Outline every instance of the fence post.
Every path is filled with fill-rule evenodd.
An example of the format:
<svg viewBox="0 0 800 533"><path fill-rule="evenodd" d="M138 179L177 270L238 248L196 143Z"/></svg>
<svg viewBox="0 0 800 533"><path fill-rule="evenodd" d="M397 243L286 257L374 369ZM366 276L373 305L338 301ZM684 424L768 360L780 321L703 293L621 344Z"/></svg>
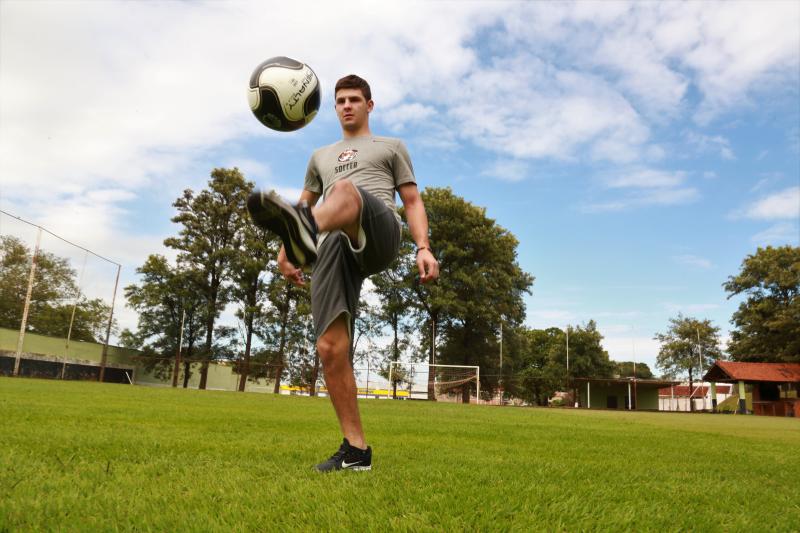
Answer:
<svg viewBox="0 0 800 533"><path fill-rule="evenodd" d="M32 258L28 284L19 334L13 375L18 377L24 339L32 292L33 283L35 276L36 264L40 246L42 230L40 226L38 229L35 249Z"/></svg>

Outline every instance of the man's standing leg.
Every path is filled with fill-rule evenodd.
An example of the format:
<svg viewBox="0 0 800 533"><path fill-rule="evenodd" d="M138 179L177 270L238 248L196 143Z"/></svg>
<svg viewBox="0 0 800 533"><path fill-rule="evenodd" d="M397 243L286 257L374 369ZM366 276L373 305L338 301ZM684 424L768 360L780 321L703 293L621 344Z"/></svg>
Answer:
<svg viewBox="0 0 800 533"><path fill-rule="evenodd" d="M357 389L352 366L349 357L350 345L349 330L346 315L342 314L334 321L330 325L317 341L317 348L324 368L326 385L333 406L338 418L343 436L347 439L351 446L362 449L366 449L366 445L357 402Z"/></svg>

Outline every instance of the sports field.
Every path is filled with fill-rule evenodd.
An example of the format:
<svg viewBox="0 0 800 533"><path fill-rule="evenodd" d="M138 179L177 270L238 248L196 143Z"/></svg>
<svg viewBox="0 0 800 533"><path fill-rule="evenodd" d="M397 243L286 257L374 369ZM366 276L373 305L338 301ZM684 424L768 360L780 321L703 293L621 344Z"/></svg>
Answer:
<svg viewBox="0 0 800 533"><path fill-rule="evenodd" d="M276 530L426 531L483 530L523 531L634 530L796 531L800 526L800 420L789 418L513 408L373 400L361 402L368 438L375 450L373 471L319 474L310 465L328 457L339 445L338 427L327 399L22 379L0 378L0 531L41 530L271 531Z"/></svg>

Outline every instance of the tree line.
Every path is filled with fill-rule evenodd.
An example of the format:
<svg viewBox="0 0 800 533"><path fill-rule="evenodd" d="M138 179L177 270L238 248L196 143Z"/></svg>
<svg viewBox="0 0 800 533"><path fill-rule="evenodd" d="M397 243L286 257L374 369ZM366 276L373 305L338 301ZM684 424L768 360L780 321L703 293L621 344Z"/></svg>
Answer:
<svg viewBox="0 0 800 533"><path fill-rule="evenodd" d="M464 200L447 188L428 188L421 192L428 212L431 242L441 266L441 279L431 286L418 284L413 241L404 227L400 256L386 271L371 278L370 289L359 304L353 339L355 362L386 371L391 360L481 366L481 389L490 395L499 391L540 405L576 377L654 377L647 365L611 361L594 320L568 329L532 329L525 326L524 295L530 293L535 278L522 270L517 260L517 238L486 215L485 209ZM140 350L145 366L163 378L171 377L180 344L183 363L184 388L199 361L200 387L205 389L209 362L216 359L236 360L242 391L248 379L272 378L277 393L282 382L304 386L316 383L320 370L315 348L308 287L296 287L284 280L276 267L279 240L250 223L245 206L254 185L237 169L214 168L206 187L198 193L188 188L173 202L178 233L163 242L176 252L174 262L159 254L151 254L137 270L139 281L124 288L129 306L138 312L137 328L120 333L121 345ZM734 326L727 352L732 359L742 361L800 361L800 247L761 248L744 260L740 272L722 284L731 297L745 297L730 321ZM28 330L48 335L65 336L73 308L75 312L72 339L98 341L110 309L101 300L82 297L67 260L39 251ZM719 329L708 320L680 315L671 319L667 332L654 334L661 346L656 365L669 377L688 374L691 381L712 361L725 356L720 347ZM4 235L0 240L0 327L19 328L32 252L16 238ZM236 320L219 323L223 310L234 309Z"/></svg>

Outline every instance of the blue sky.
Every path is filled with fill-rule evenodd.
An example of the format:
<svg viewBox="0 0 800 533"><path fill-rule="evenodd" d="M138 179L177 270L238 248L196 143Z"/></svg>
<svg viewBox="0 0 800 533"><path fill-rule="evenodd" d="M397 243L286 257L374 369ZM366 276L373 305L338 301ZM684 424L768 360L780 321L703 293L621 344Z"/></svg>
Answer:
<svg viewBox="0 0 800 533"><path fill-rule="evenodd" d="M150 253L167 253L160 241L174 233L171 203L184 188L202 189L213 166L237 166L260 185L297 196L310 151L340 137L331 99L336 78L354 71L371 81L376 107L372 117L373 133L402 137L410 149L420 186L449 186L519 237L519 264L537 278L527 302L527 324L536 328L597 321L612 359L654 362L659 345L651 338L679 313L715 322L726 339L738 300L727 300L721 285L759 245L800 245L800 10L798 2L531 2L385 2L323 3L231 2L28 2L5 0L0 5L0 209L32 221L123 265L121 285L136 281L135 270ZM323 107L316 120L299 132L284 135L264 129L249 113L245 91L251 69L265 58L283 54L309 63L323 82ZM88 293L108 294L114 270L98 264L85 276ZM33 242L31 229L3 215L0 230ZM135 326L135 314L120 301L116 311L122 326ZM72 254L77 269L82 255Z"/></svg>

